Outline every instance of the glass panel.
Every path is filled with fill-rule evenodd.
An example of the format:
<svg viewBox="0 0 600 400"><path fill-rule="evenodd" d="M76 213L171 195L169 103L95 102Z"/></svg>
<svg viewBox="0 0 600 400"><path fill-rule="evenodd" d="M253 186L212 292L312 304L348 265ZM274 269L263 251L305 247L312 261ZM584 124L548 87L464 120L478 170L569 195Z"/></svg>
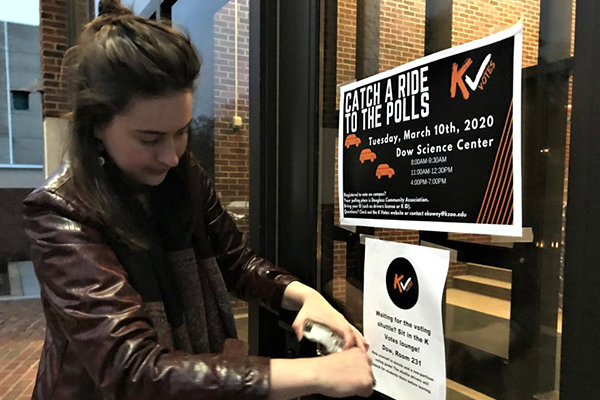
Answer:
<svg viewBox="0 0 600 400"><path fill-rule="evenodd" d="M248 97L249 80L249 0L213 0L209 1L179 0L172 7L171 13L174 26L188 32L203 60L199 83L194 96L194 117L190 137L192 151L214 178L221 201L231 214L241 231L247 234L249 226L249 135L248 127L249 117ZM247 321L248 317L247 304L240 300L232 298L234 313L240 338L246 340L248 334Z"/></svg>
<svg viewBox="0 0 600 400"><path fill-rule="evenodd" d="M320 256L323 293L338 305L352 322L362 329L362 302L364 249L360 236L371 235L384 240L425 245L426 232L339 226L337 143L339 97L330 89L365 77L358 74L368 69L372 61L361 46L378 47L378 63L369 74L385 71L424 56L426 7L452 3L449 43L455 46L484 37L509 27L520 21L523 25L523 119L522 123L523 171L523 237L519 239L487 235L448 234L444 245L453 249L444 302L444 318L446 339L448 399L558 399L560 375L560 342L562 330L562 302L565 213L569 151L575 1L524 0L507 2L476 0L381 0L374 2L351 0L340 0L324 4L324 24L321 51L322 74L321 79L320 190ZM378 8L378 25L364 15L368 7ZM368 30L379 29L378 40L373 40ZM491 254L498 255L499 259L489 260Z"/></svg>

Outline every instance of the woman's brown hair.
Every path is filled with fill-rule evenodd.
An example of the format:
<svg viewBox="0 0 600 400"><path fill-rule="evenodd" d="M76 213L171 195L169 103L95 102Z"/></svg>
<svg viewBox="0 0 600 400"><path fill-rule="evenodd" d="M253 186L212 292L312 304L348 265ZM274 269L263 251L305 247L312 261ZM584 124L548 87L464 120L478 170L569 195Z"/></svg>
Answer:
<svg viewBox="0 0 600 400"><path fill-rule="evenodd" d="M144 233L146 227L140 225L140 219L130 207L132 201L110 175L110 165L102 166L98 161L101 156L106 157L95 135L95 129L101 129L113 120L114 116L126 110L134 99L162 96L182 91L193 91L201 66L201 61L188 36L159 21L154 21L138 16L123 6L119 0L101 0L99 4L99 16L85 26L76 46L70 49L65 57L65 72L71 105L71 137L67 153L73 172L73 178L80 200L96 213L109 233L113 234L120 241L133 246L145 248L147 244ZM177 169L186 169L189 164L189 151L185 153Z"/></svg>

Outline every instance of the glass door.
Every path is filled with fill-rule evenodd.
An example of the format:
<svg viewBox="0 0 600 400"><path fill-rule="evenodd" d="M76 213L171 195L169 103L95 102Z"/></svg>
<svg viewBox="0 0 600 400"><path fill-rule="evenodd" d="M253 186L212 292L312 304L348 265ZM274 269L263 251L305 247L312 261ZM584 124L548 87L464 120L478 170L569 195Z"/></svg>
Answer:
<svg viewBox="0 0 600 400"><path fill-rule="evenodd" d="M568 181L573 52L576 2L535 0L500 2L481 0L391 0L365 1L338 0L321 2L319 99L318 216L317 228L318 284L322 292L344 312L346 317L362 329L362 306L364 238L370 236L386 240L451 249L451 262L443 306L447 359L447 398L452 400L475 399L559 399L564 265L565 215ZM509 27L520 21L523 25L523 216L524 236L516 241L507 237L339 226L337 159L339 96L336 89L340 86L401 65L433 52L481 38Z"/></svg>
<svg viewBox="0 0 600 400"><path fill-rule="evenodd" d="M190 135L190 145L191 151L213 178L222 203L234 219L240 231L247 234L249 229L249 117L249 0L215 0L207 1L185 0L164 0L160 8L161 18L171 18L174 27L187 33L202 58L200 77L194 95L194 112ZM239 338L248 341L248 304L232 295L231 300Z"/></svg>

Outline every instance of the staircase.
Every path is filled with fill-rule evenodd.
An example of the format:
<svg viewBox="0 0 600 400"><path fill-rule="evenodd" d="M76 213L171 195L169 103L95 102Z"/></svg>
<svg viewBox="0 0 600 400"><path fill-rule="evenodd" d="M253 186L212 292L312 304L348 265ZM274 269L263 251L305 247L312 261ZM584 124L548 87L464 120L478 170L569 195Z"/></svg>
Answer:
<svg viewBox="0 0 600 400"><path fill-rule="evenodd" d="M449 379L447 379L447 393L446 400L497 400L493 398L488 396L487 396L468 387L460 384Z"/></svg>
<svg viewBox="0 0 600 400"><path fill-rule="evenodd" d="M512 271L498 268L469 263L466 275L454 277L454 287L446 290L446 337L474 348L508 359L508 352L510 333L510 306Z"/></svg>
<svg viewBox="0 0 600 400"><path fill-rule="evenodd" d="M500 357L508 359L510 331L510 308L512 271L483 265L467 263L467 274L455 277L453 287L446 290L446 312L445 319L446 337L455 341ZM447 400L489 400L487 396L448 379L447 394Z"/></svg>

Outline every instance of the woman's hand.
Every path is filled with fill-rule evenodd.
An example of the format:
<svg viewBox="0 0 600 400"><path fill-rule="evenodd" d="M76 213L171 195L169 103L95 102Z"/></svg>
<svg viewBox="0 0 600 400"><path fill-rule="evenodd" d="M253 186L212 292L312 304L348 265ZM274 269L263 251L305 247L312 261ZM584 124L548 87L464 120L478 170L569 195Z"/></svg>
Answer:
<svg viewBox="0 0 600 400"><path fill-rule="evenodd" d="M347 397L356 395L366 397L372 394L374 382L371 366L371 361L367 354L356 347L348 350L326 356L300 359L271 359L271 385L270 400L280 400L289 399L316 393L331 397Z"/></svg>
<svg viewBox="0 0 600 400"><path fill-rule="evenodd" d="M345 397L356 395L363 397L367 397L372 394L374 385L374 378L372 373L371 360L366 353L356 348L322 357L318 357L315 361L322 364L316 369L319 374L317 378L320 388L319 393L329 397Z"/></svg>
<svg viewBox="0 0 600 400"><path fill-rule="evenodd" d="M336 310L315 290L299 282L293 282L285 289L282 307L293 310L300 310L292 326L299 341L302 339L305 322L309 320L326 325L331 329L344 338L344 351L355 346L366 353L368 347L368 343L361 333L344 318L343 315Z"/></svg>

